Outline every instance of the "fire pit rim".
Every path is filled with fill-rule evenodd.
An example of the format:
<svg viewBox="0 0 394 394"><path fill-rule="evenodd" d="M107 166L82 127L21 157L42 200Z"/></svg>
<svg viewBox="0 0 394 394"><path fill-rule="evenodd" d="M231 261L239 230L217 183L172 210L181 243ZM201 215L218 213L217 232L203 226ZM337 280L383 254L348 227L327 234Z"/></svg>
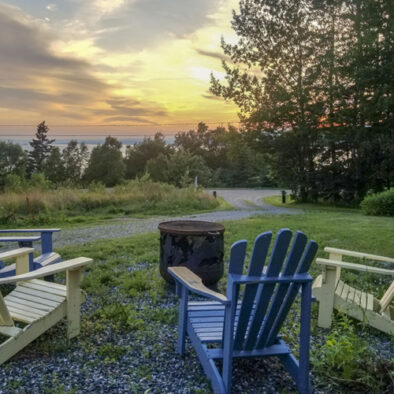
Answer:
<svg viewBox="0 0 394 394"><path fill-rule="evenodd" d="M188 220L173 220L159 223L158 229L162 232L173 235L207 235L211 233L218 233L223 234L225 230L224 226L218 223L206 221ZM192 225L196 228L187 228L188 225Z"/></svg>

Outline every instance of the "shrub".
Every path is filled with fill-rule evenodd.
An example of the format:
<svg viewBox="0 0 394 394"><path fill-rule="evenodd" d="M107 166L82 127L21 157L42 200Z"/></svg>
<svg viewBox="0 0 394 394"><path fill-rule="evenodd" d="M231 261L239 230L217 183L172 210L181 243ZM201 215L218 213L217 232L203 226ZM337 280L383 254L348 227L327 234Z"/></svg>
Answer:
<svg viewBox="0 0 394 394"><path fill-rule="evenodd" d="M333 383L347 386L349 391L360 392L389 392L392 380L391 372L393 365L392 361L380 359L376 353L372 351L366 338L360 336L346 315L340 315L339 320L326 337L325 342L321 344L312 353L311 362L313 366L313 372L321 378L330 380Z"/></svg>
<svg viewBox="0 0 394 394"><path fill-rule="evenodd" d="M368 196L362 201L361 206L362 212L367 215L392 216L394 216L394 188L390 188L392 189L386 191Z"/></svg>

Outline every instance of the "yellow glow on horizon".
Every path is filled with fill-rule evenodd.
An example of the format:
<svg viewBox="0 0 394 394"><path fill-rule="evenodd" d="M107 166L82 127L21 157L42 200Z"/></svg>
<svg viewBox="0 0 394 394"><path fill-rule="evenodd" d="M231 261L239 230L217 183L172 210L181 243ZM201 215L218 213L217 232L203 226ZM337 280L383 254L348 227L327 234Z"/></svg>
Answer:
<svg viewBox="0 0 394 394"><path fill-rule="evenodd" d="M209 16L209 22L189 34L181 36L170 35L158 44L143 49L121 52L100 47L97 41L97 35L105 34L104 28L89 35L89 31L84 26L80 27L78 19L70 21L69 33L56 31L56 38L50 43L50 51L57 57L79 62L82 73L73 75L73 81L61 80L68 70L57 73L56 69L50 73L43 72L34 76L34 80L25 83L38 93L42 93L54 98L54 103L45 98L33 108L17 109L10 111L0 109L0 123L31 123L32 119L44 119L55 124L120 124L152 122L159 124L178 123L196 124L201 121L222 123L236 120L238 110L235 104L213 97L209 91L211 74L222 80L225 76L222 67L223 50L219 47L222 35L227 42L233 42L235 37L230 25L232 9L238 7L238 0L223 1L215 14ZM126 4L125 0L96 0L92 1L98 14L91 19L110 14ZM95 94L99 84L103 86ZM56 7L49 11L56 12Z"/></svg>

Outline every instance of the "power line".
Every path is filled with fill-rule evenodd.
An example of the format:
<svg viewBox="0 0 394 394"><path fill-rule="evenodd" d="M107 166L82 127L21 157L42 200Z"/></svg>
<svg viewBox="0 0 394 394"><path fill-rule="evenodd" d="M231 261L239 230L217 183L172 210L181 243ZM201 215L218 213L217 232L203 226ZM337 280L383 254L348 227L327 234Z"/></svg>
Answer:
<svg viewBox="0 0 394 394"><path fill-rule="evenodd" d="M52 135L50 136L55 138L66 137L88 137L93 138L102 137L106 137L109 135L107 134L60 134L58 135ZM112 137L133 138L136 137L152 137L155 135L153 134L111 134ZM14 135L8 134L10 135L0 135L0 139L3 138L25 137L29 137L29 138L33 136L32 134L20 134ZM166 133L165 136L174 136L178 133L176 132L172 132L170 133Z"/></svg>
<svg viewBox="0 0 394 394"><path fill-rule="evenodd" d="M176 123L148 124L144 123L138 124L67 124L60 124L50 125L50 128L55 127L71 127L69 128L78 127L148 127L171 126L175 126L179 125L182 126L189 125L193 125L197 122L189 122L187 123ZM38 124L0 124L0 127L36 127ZM215 122L202 122L206 125L232 123L238 124L242 122L238 121L217 121Z"/></svg>

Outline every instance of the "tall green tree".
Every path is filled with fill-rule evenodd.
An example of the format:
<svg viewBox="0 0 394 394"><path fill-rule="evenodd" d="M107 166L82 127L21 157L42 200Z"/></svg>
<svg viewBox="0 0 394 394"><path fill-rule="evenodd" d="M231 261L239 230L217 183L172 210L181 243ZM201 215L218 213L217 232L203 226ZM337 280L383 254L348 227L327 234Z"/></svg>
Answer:
<svg viewBox="0 0 394 394"><path fill-rule="evenodd" d="M27 155L19 144L17 144L10 142L0 141L0 188L4 187L6 176L13 174L23 178L25 174L27 159Z"/></svg>
<svg viewBox="0 0 394 394"><path fill-rule="evenodd" d="M311 28L315 21L310 1L298 0L293 1L279 0L241 0L239 13L234 12L232 26L239 38L237 44L222 43L223 52L231 59L232 65L223 61L227 84L223 84L212 76L211 91L215 94L234 101L239 107L241 120L250 128L261 130L267 133L292 136L293 149L286 161L292 161L286 168L281 168L281 160L275 161L279 175L287 180L295 192L305 201L311 193L311 183L307 181L315 166L314 162L316 133L323 115L323 101L317 92L319 76L317 72L319 58L315 56L319 43Z"/></svg>
<svg viewBox="0 0 394 394"><path fill-rule="evenodd" d="M385 149L384 144L393 145L393 82L394 56L393 1L386 0L241 0L239 12L234 12L232 25L239 38L236 44L222 43L223 50L231 60L223 65L226 72L226 83L212 77L211 89L214 94L233 101L239 106L244 127L253 135L251 147L263 152L270 160L277 177L286 185L290 187L297 198L304 201L322 198L332 200L358 201L369 191L391 186L393 173L390 157L391 149Z"/></svg>
<svg viewBox="0 0 394 394"><path fill-rule="evenodd" d="M44 163L44 174L47 180L48 180L54 184L57 185L64 183L66 179L65 167L62 155L60 149L57 147L52 147L49 154Z"/></svg>
<svg viewBox="0 0 394 394"><path fill-rule="evenodd" d="M169 155L171 151L171 147L167 145L163 134L159 133L156 133L153 138L149 137L144 138L143 141L127 147L125 160L126 170L125 175L127 179L131 179L143 175L146 169L146 165L148 161L157 157L161 154L165 156Z"/></svg>
<svg viewBox="0 0 394 394"><path fill-rule="evenodd" d="M45 120L37 126L37 130L34 138L30 143L31 149L28 153L28 173L31 174L35 172L39 173L44 171L44 164L46 159L49 155L51 151L52 145L55 141L54 139L49 139L48 137L49 127L45 124Z"/></svg>
<svg viewBox="0 0 394 394"><path fill-rule="evenodd" d="M92 151L85 174L85 179L89 182L95 181L97 182L101 182L108 187L112 187L121 182L124 178L125 170L125 166L121 149L123 144L115 138L108 136L105 140L104 144L96 146Z"/></svg>
<svg viewBox="0 0 394 394"><path fill-rule="evenodd" d="M88 162L89 156L89 152L87 147L85 143L79 143L75 140L71 140L63 150L62 153L62 159L64 163L65 179L68 184L73 185L77 185L81 182L83 175L84 170Z"/></svg>

